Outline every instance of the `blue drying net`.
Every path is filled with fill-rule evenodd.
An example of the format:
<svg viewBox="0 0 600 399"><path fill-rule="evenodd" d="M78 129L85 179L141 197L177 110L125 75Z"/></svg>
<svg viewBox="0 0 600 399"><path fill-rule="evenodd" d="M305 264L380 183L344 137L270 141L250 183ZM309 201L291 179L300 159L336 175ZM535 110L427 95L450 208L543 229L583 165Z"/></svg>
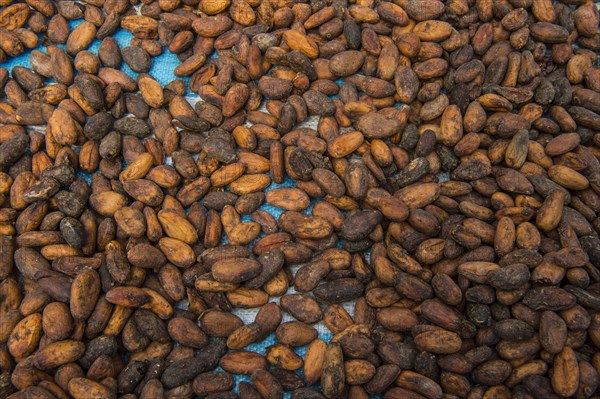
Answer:
<svg viewBox="0 0 600 399"><path fill-rule="evenodd" d="M165 47L162 54L152 58L152 66L148 73L163 86L177 79L185 80L187 91L186 97L192 104L201 99L199 96L189 90L189 77L176 77L173 72L180 62L176 55L169 52ZM14 66L21 66L30 67L29 57L32 50L28 50L16 57L10 58L0 65L10 71ZM264 355L268 347L277 343L274 333L262 341L250 345L243 349ZM124 29L120 29L112 35L121 49L129 46L133 35ZM233 311L247 324L253 321L258 309L237 309ZM327 343L333 335L321 321L320 323L313 325L318 330L318 337ZM281 209L266 203L260 208L277 218L283 213ZM272 183L265 191L283 187L294 187L294 181L287 176L282 184ZM234 375L236 393L240 381L252 382L248 375ZM135 79L138 74L132 70L123 62L120 70L126 73ZM97 55L101 41L96 39L87 50ZM305 357L307 346L294 349L298 356ZM92 174L79 172L81 176L90 184ZM353 313L353 303L341 304L352 315ZM72 30L84 20L69 21ZM284 312L283 322L295 320L292 316ZM303 124L315 128L317 119L313 118L311 126L311 121ZM242 221L250 221L250 215L242 215ZM178 307L186 308L187 302L178 303ZM305 212L310 213L312 209L312 204ZM274 302L279 302L279 298L270 298ZM285 399L290 398L291 394L286 392ZM43 51L44 47L40 44L37 49ZM288 293L294 293L293 288L289 288ZM297 373L302 376L301 368ZM57 45L64 49L64 45ZM169 158L166 163L171 163ZM222 243L226 243L225 237Z"/></svg>

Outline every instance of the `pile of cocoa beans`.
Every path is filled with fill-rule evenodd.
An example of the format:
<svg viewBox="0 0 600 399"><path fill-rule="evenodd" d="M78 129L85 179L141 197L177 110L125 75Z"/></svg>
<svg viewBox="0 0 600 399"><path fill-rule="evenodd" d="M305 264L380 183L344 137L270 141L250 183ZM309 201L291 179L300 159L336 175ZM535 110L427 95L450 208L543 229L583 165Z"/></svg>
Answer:
<svg viewBox="0 0 600 399"><path fill-rule="evenodd" d="M579 0L0 0L0 399L159 399L163 398L250 399L545 399L600 398L600 89L598 3ZM169 52L178 58L174 82L161 82L159 57ZM27 66L1 67L16 57L28 57ZM127 47L114 38L122 29L131 33ZM332 338L320 335L316 325L326 327ZM268 345L264 351L251 351L259 342ZM239 314L254 309L251 322Z"/></svg>

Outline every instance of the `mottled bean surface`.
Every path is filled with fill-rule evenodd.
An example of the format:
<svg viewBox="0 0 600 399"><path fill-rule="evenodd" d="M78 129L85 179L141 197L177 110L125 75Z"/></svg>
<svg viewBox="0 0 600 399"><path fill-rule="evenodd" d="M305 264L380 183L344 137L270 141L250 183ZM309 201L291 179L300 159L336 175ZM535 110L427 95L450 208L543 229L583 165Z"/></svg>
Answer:
<svg viewBox="0 0 600 399"><path fill-rule="evenodd" d="M131 399L136 398L291 399L516 399L597 398L600 381L600 101L598 4L589 0L0 0L0 399ZM164 52L181 61L171 72L177 79L167 83L154 74ZM28 55L29 66L1 67L6 61ZM124 46L114 37L120 29L130 32L130 42ZM259 353L248 348L268 338L268 347ZM239 315L254 308L254 319Z"/></svg>

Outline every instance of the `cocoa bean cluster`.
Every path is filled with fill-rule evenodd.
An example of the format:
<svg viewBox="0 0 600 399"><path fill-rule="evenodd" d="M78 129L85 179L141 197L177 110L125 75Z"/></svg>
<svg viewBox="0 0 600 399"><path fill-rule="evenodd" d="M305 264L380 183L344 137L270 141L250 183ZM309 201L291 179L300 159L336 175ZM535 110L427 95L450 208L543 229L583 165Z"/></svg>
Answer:
<svg viewBox="0 0 600 399"><path fill-rule="evenodd" d="M598 3L587 0L0 0L0 399L284 399L521 399L598 398L600 381L600 43ZM166 83L159 80L157 57L169 51L181 62L172 72L179 79ZM113 37L121 28L132 34L128 47ZM3 68L2 63L28 55L29 64ZM256 309L252 322L238 317L244 309ZM251 351L249 345L269 341L266 351ZM319 336L317 324L324 325L333 338Z"/></svg>

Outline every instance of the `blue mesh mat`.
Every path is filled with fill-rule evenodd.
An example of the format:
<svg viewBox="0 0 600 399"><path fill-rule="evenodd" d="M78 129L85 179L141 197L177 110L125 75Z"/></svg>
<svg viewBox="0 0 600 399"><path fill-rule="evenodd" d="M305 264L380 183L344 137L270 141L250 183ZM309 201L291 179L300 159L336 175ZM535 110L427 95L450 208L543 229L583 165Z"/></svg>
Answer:
<svg viewBox="0 0 600 399"><path fill-rule="evenodd" d="M182 79L189 84L189 78L178 78L173 73L174 70L180 63L176 55L171 53L165 47L162 54L153 58L153 62L152 67L148 73L164 86L171 81L178 79ZM17 57L11 58L0 65L5 68L10 69L15 66L30 66L29 59L29 55L32 51L27 51ZM120 29L111 36L115 39L121 48L130 46L130 41L133 36L127 30ZM123 62L120 69L136 79L137 73L133 71ZM90 46L88 50L96 54L100 45L101 41L96 39ZM70 28L73 29L84 20L69 21ZM40 44L37 48L45 52L45 48ZM58 46L64 49L64 45L59 44Z"/></svg>
<svg viewBox="0 0 600 399"><path fill-rule="evenodd" d="M176 77L173 72L180 62L175 54L170 53L165 47L162 54L152 58L152 67L148 73L164 86L173 80L180 79L185 80L188 91L186 96L191 99L199 99L198 95L189 91L189 78ZM29 57L31 49L18 56L9 59L0 65L10 71L14 66L23 66L30 67ZM266 348L277 342L274 334L270 334L266 339L261 342L250 345L244 349L265 355ZM127 30L120 29L112 35L121 48L129 46L132 35ZM315 325L319 338L327 342L334 336L322 323ZM257 309L252 310L236 310L236 314L242 318L245 323L252 322ZM261 208L277 218L281 215L282 210L265 203ZM288 177L282 184L272 183L266 191L281 187L294 187L294 181ZM248 375L235 375L236 392L240 381L252 382ZM138 74L132 70L123 62L120 70L127 73L135 79ZM88 49L96 55L101 42L96 39ZM304 358L307 347L294 348L297 354ZM84 177L89 184L91 180L91 174L80 172L80 176ZM83 20L69 22L72 29L79 25ZM284 313L284 322L294 320L290 315ZM242 221L250 221L250 215L243 215ZM345 308L352 314L352 305L346 304ZM40 44L37 49L45 51L45 47ZM312 208L312 204L305 212L309 213ZM290 394L286 393L285 398L290 398ZM187 304L178 304L183 308ZM302 375L301 368L297 374ZM64 49L65 45L58 45ZM278 302L277 298L271 299Z"/></svg>

